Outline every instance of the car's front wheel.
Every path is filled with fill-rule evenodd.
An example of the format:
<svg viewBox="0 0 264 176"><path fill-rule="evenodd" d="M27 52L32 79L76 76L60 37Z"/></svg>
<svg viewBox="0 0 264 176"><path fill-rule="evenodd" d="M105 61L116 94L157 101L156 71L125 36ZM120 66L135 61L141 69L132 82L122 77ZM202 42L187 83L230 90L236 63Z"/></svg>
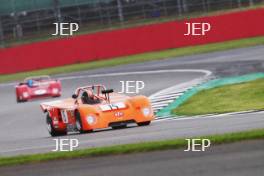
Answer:
<svg viewBox="0 0 264 176"><path fill-rule="evenodd" d="M151 121L145 121L147 122L142 122L136 124L139 126L146 126L150 125Z"/></svg>
<svg viewBox="0 0 264 176"><path fill-rule="evenodd" d="M16 100L17 100L17 103L27 102L27 100L25 99L20 99L18 96Z"/></svg>
<svg viewBox="0 0 264 176"><path fill-rule="evenodd" d="M86 133L92 132L94 130L84 130L83 127L83 123L82 122L80 113L77 111L75 115L76 117L76 128L81 134Z"/></svg>

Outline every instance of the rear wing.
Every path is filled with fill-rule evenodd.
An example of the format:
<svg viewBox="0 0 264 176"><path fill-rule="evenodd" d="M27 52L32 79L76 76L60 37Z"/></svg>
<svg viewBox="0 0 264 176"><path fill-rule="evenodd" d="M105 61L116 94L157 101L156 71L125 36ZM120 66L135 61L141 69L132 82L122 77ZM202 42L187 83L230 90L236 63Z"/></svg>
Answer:
<svg viewBox="0 0 264 176"><path fill-rule="evenodd" d="M60 100L49 102L45 102L40 104L40 106L42 110L44 113L52 109L56 109L69 110L74 110L76 109L76 105L72 99L67 99L65 100Z"/></svg>

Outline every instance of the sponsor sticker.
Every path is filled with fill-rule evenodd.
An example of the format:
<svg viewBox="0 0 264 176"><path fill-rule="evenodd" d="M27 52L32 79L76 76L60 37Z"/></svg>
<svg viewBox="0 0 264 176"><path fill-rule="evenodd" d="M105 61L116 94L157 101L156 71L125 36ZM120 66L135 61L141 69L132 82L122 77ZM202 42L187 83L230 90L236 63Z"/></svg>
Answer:
<svg viewBox="0 0 264 176"><path fill-rule="evenodd" d="M37 95L42 95L46 93L46 90L42 89L38 90L37 89L34 93Z"/></svg>
<svg viewBox="0 0 264 176"><path fill-rule="evenodd" d="M114 116L115 114L115 117L120 117L124 116L124 113L122 112L115 112Z"/></svg>

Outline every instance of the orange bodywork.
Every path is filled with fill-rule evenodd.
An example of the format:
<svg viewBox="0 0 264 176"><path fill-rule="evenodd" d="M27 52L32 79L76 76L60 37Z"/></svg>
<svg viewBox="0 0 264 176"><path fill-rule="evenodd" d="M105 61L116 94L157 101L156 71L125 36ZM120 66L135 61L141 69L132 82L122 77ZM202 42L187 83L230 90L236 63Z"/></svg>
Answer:
<svg viewBox="0 0 264 176"><path fill-rule="evenodd" d="M113 126L117 124L128 123L140 123L149 122L154 119L154 114L150 102L147 97L143 96L137 96L131 97L121 94L113 93L108 96L109 101L103 99L105 98L103 94L98 94L98 97L102 98L101 102L96 104L84 104L80 98L73 99L73 98L62 100L44 103L41 104L41 107L44 112L48 112L49 117L52 119L52 124L57 131L65 131L73 130L76 126L76 118L77 111L80 115L82 128L84 131L97 129L106 128Z"/></svg>

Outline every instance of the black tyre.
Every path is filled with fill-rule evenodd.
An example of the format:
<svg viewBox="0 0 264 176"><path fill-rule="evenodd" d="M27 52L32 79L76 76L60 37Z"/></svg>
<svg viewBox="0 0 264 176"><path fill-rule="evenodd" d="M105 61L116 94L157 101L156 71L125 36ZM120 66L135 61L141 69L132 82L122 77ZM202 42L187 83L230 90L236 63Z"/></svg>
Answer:
<svg viewBox="0 0 264 176"><path fill-rule="evenodd" d="M17 100L16 98L17 103L21 103L21 100L17 98Z"/></svg>
<svg viewBox="0 0 264 176"><path fill-rule="evenodd" d="M51 97L53 98L57 98L62 96L59 94L60 95L55 95Z"/></svg>
<svg viewBox="0 0 264 176"><path fill-rule="evenodd" d="M16 99L18 104L19 103L27 102L27 100L21 100L18 98Z"/></svg>
<svg viewBox="0 0 264 176"><path fill-rule="evenodd" d="M47 127L47 128L49 132L52 137L59 136L67 135L67 131L56 131L56 130L53 125L52 122L52 120L50 116L48 114L46 119Z"/></svg>
<svg viewBox="0 0 264 176"><path fill-rule="evenodd" d="M146 126L150 125L151 121L145 121L147 122L142 122L136 124L139 126Z"/></svg>
<svg viewBox="0 0 264 176"><path fill-rule="evenodd" d="M92 132L94 130L84 130L83 127L83 123L82 122L80 113L77 111L75 117L76 115L76 128L81 134L86 133Z"/></svg>

